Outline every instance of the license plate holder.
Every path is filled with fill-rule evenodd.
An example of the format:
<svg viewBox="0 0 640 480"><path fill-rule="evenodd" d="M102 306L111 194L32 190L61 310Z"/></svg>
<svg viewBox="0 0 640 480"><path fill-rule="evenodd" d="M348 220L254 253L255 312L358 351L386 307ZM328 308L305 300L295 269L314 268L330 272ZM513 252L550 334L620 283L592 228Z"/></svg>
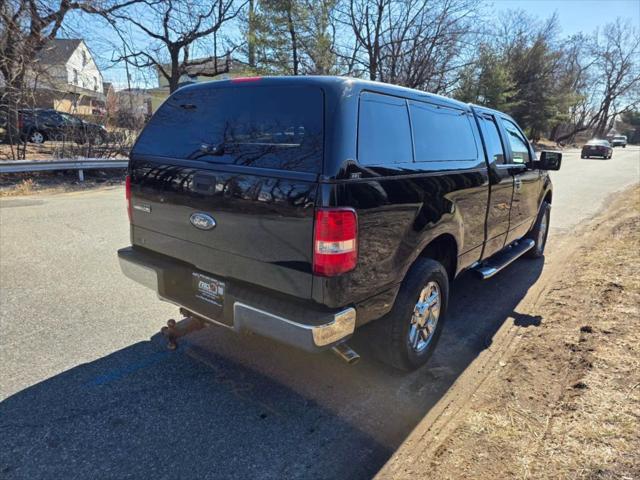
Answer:
<svg viewBox="0 0 640 480"><path fill-rule="evenodd" d="M225 284L224 282L198 272L192 272L192 283L195 297L200 300L219 307L223 307L224 300Z"/></svg>

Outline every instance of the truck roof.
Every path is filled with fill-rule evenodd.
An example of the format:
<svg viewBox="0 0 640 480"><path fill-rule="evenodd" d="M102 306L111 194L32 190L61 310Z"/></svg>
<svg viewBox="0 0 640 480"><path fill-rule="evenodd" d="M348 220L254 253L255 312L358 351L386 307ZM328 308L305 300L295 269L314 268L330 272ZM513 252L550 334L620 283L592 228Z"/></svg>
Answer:
<svg viewBox="0 0 640 480"><path fill-rule="evenodd" d="M343 76L282 76L272 77L266 76L264 77L242 77L231 79L197 83L185 86L180 89L203 90L213 87L237 86L244 84L250 85L257 83L261 85L311 85L336 91L343 91L347 89L366 90L420 100L427 100L441 104L466 110L470 110L470 105L447 97L422 91L375 81L366 80Z"/></svg>

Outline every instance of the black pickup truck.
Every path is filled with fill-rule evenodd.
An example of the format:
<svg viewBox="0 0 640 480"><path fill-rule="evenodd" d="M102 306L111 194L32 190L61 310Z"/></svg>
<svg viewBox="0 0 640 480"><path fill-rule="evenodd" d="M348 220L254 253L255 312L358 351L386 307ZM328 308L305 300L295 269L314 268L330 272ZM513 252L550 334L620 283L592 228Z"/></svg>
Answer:
<svg viewBox="0 0 640 480"><path fill-rule="evenodd" d="M542 257L549 225L552 187L547 171L560 169L561 153L544 151L537 159L527 139L513 119L503 113L414 90L379 83L336 77L282 77L278 78L244 78L193 85L179 89L157 110L132 149L126 187L131 228L131 245L117 252L123 273L156 291L161 299L176 304L189 317L263 335L312 352L332 348L347 359L358 356L346 344L356 328L373 321L385 360L399 368L411 370L425 363L438 341L448 302L449 285L462 271L473 269L486 279L522 255Z"/></svg>

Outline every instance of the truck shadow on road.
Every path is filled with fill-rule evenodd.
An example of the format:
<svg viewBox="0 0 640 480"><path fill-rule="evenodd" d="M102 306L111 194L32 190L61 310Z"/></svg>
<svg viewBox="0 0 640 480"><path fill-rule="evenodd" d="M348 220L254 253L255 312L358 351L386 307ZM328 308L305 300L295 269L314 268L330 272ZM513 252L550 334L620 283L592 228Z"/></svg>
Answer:
<svg viewBox="0 0 640 480"><path fill-rule="evenodd" d="M462 276L454 286L449 316L442 338L428 367L410 374L400 374L366 355L366 332L352 343L365 352L362 362L350 367L331 354L309 355L255 336L239 336L216 327L193 333L177 352L168 352L156 341L137 343L98 360L78 366L17 393L0 403L0 477L5 478L254 478L371 478L480 352L490 347L495 333L510 316L518 327L532 328L540 324L541 318L514 312L517 305L541 274L543 261L520 260L491 280L483 283L469 275Z"/></svg>

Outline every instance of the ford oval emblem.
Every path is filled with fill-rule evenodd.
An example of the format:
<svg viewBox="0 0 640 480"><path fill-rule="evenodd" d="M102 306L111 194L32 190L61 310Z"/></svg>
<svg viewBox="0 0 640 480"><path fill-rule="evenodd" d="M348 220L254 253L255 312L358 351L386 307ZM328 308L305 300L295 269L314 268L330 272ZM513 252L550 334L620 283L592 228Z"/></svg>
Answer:
<svg viewBox="0 0 640 480"><path fill-rule="evenodd" d="M190 215L190 223L195 227L201 230L209 230L213 229L216 225L214 218L206 213L197 212Z"/></svg>

